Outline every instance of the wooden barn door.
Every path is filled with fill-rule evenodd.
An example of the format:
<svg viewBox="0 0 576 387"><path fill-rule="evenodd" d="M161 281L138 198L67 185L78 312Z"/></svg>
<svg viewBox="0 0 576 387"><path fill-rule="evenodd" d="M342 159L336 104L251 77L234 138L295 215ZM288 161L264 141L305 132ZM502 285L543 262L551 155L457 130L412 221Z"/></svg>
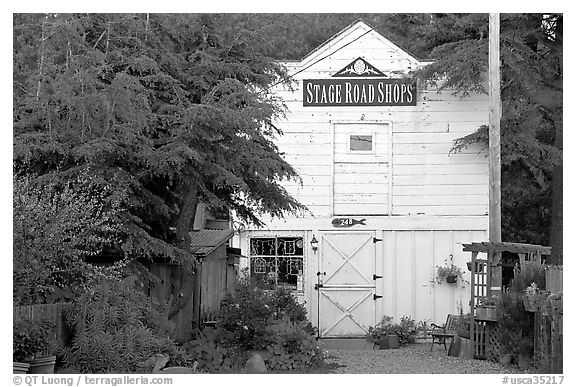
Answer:
<svg viewBox="0 0 576 387"><path fill-rule="evenodd" d="M338 215L385 215L389 213L390 206L389 201L390 185L389 168L391 152L389 148L390 125L386 124L366 123L340 123L334 125L333 154L333 214Z"/></svg>
<svg viewBox="0 0 576 387"><path fill-rule="evenodd" d="M321 252L320 271L322 275L322 285L319 289L320 297L319 323L320 337L361 337L367 335L369 327L375 325L376 306L375 288L375 278L374 280L376 253L374 239L374 232L332 232L321 235Z"/></svg>

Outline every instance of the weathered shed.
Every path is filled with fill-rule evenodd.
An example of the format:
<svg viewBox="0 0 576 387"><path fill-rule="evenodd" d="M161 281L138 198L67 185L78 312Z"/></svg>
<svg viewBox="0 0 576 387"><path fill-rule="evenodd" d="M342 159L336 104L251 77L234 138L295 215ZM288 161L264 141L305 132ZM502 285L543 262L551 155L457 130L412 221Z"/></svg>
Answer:
<svg viewBox="0 0 576 387"><path fill-rule="evenodd" d="M172 319L176 325L176 339L180 341L190 340L195 328L199 327L201 322L214 316L219 310L221 301L234 290L238 264L238 251L234 250L227 251L227 243L235 232L229 229L224 230L220 229L214 230L206 229L190 233L191 240L190 251L195 257L198 263L193 276L187 276L181 265L165 263L152 263L149 270L161 280L151 283L149 289L150 294L162 300L175 300L183 295L177 292L186 286L182 281L193 281L193 295L180 311Z"/></svg>
<svg viewBox="0 0 576 387"><path fill-rule="evenodd" d="M427 64L397 46L363 22L355 22L299 61L284 63L296 82L294 90L278 87L276 91L290 109L285 118L275 123L285 133L276 140L279 149L300 174L303 184L285 183L284 187L313 212L284 219L265 219L267 229L245 228L232 241L249 258L241 262L253 275L290 286L307 307L312 322L318 326L322 337L362 336L386 314L397 319L404 315L420 320L444 321L448 313L457 313L458 304L468 305L470 291L468 283L447 284L435 282L436 267L448 260L465 270L467 258L459 244L488 237L488 155L479 147L472 146L459 153L451 152L455 140L473 132L488 121L488 96L475 94L462 98L447 90L441 92L411 80L408 73Z"/></svg>
<svg viewBox="0 0 576 387"><path fill-rule="evenodd" d="M235 231L229 229L223 230L212 230L206 229L191 233L191 246L190 251L197 256L199 264L196 274L196 290L194 293L194 309L195 321L201 321L204 315L212 315L218 312L222 300L233 290L232 286L229 282L229 271L235 269L228 266L227 243L233 235Z"/></svg>

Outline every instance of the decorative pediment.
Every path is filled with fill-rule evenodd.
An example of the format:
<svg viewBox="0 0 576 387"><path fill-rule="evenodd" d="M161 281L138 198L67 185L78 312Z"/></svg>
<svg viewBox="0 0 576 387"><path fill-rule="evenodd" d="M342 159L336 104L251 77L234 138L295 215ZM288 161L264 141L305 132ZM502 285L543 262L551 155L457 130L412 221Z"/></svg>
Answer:
<svg viewBox="0 0 576 387"><path fill-rule="evenodd" d="M344 68L332 76L334 77L387 77L386 75L362 58L360 56Z"/></svg>

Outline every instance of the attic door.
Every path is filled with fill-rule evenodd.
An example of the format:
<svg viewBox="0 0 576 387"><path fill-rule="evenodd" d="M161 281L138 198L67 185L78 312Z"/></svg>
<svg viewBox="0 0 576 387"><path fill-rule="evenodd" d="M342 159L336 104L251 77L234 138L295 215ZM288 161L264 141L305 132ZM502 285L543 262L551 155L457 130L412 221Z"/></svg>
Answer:
<svg viewBox="0 0 576 387"><path fill-rule="evenodd" d="M389 213L389 125L380 123L340 123L334 125L334 133L333 150L334 154L333 177L333 215L381 215Z"/></svg>

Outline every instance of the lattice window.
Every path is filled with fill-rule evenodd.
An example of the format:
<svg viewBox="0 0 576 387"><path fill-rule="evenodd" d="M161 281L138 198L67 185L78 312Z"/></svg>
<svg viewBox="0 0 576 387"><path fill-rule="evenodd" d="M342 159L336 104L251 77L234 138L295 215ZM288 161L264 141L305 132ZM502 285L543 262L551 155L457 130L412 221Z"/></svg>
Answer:
<svg viewBox="0 0 576 387"><path fill-rule="evenodd" d="M279 285L288 286L295 290L302 291L304 274L303 237L267 237L263 238L250 238L250 273L252 277L262 282L262 284L270 287L274 287Z"/></svg>

